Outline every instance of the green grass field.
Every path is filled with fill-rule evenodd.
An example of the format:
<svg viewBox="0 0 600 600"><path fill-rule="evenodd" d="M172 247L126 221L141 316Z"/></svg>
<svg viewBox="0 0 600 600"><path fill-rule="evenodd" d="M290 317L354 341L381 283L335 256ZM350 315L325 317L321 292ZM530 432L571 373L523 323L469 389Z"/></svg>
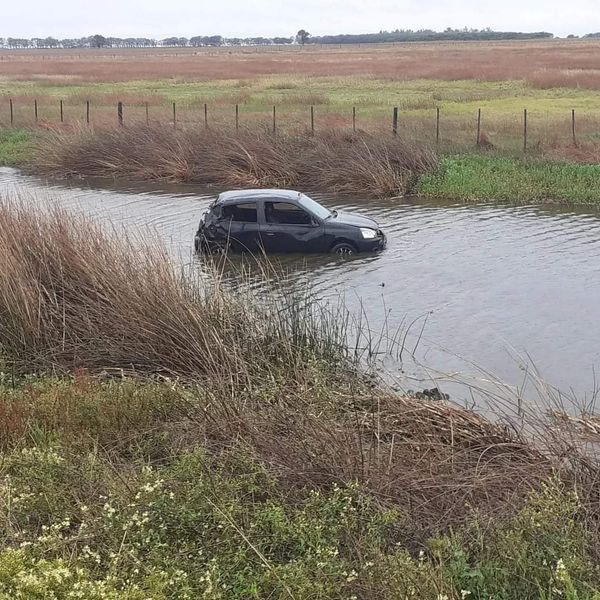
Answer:
<svg viewBox="0 0 600 600"><path fill-rule="evenodd" d="M315 106L315 127L332 126L346 128L352 127L352 108L356 107L356 126L367 130L391 128L391 108L397 106L400 110L399 129L422 141L435 142L436 108L441 110L441 140L446 145L469 146L475 143L477 110L482 109L482 132L498 147L517 150L521 144L523 109L529 110L530 143L553 141L568 143L571 139L571 110L576 111L578 137L585 140L597 138L600 113L600 96L593 91L578 89L535 89L520 81L499 82L418 80L405 82L367 77L324 77L310 78L280 75L248 79L199 82L193 83L174 80L163 81L134 81L123 83L56 84L0 80L0 103L6 105L0 112L0 121L7 125L9 96L14 100L14 125L33 125L33 100L38 99L40 120L59 123L59 99L64 101L65 122L71 123L85 120L85 101L91 101L91 118L94 123L114 123L116 119L116 101L124 101L126 120L140 120L145 118L144 102L149 101L151 120L169 122L172 118L172 101L177 104L178 119L190 123L203 121L203 104L208 103L210 121L216 124L234 126L234 105L239 104L241 124L271 121L272 106L277 106L279 127L309 127L309 106Z"/></svg>

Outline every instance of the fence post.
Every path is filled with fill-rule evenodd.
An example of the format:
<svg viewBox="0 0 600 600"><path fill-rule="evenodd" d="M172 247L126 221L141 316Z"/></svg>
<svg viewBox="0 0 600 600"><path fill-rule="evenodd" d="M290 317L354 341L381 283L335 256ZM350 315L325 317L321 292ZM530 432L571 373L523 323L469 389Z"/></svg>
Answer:
<svg viewBox="0 0 600 600"><path fill-rule="evenodd" d="M356 132L356 107L353 106L352 115L352 122L353 132Z"/></svg>
<svg viewBox="0 0 600 600"><path fill-rule="evenodd" d="M572 128L572 136L573 144L575 145L577 144L576 135L576 120L575 109L572 109L572 124L571 122Z"/></svg>
<svg viewBox="0 0 600 600"><path fill-rule="evenodd" d="M173 127L175 130L176 126L176 103L174 102L172 103L173 121Z"/></svg>
<svg viewBox="0 0 600 600"><path fill-rule="evenodd" d="M86 124L89 125L90 123L90 102L88 99L86 102Z"/></svg>
<svg viewBox="0 0 600 600"><path fill-rule="evenodd" d="M208 110L207 103L204 103L204 121L205 129L208 129Z"/></svg>
<svg viewBox="0 0 600 600"><path fill-rule="evenodd" d="M393 135L397 135L398 125L398 107L394 107L393 110L392 129Z"/></svg>
<svg viewBox="0 0 600 600"><path fill-rule="evenodd" d="M148 101L145 101L145 109L146 125L149 125L149 105Z"/></svg>
<svg viewBox="0 0 600 600"><path fill-rule="evenodd" d="M61 98L60 103L60 122L63 123L64 121L64 114L63 105L63 101Z"/></svg>
<svg viewBox="0 0 600 600"><path fill-rule="evenodd" d="M9 99L10 117L10 124L12 128L14 121L14 119L13 102L12 98Z"/></svg>
<svg viewBox="0 0 600 600"><path fill-rule="evenodd" d="M117 105L117 112L118 122L119 126L123 126L123 104L120 100Z"/></svg>
<svg viewBox="0 0 600 600"><path fill-rule="evenodd" d="M314 115L314 106L311 105L310 110L310 115L311 129L311 133L313 136L315 132Z"/></svg>
<svg viewBox="0 0 600 600"><path fill-rule="evenodd" d="M438 106L436 109L436 144L439 145L440 141L440 109Z"/></svg>
<svg viewBox="0 0 600 600"><path fill-rule="evenodd" d="M477 130L476 145L480 147L481 133L481 108L478 109L477 126Z"/></svg>
<svg viewBox="0 0 600 600"><path fill-rule="evenodd" d="M527 150L527 140L528 128L527 130L528 124L528 118L527 109L524 109L523 118L523 149L525 153Z"/></svg>
<svg viewBox="0 0 600 600"><path fill-rule="evenodd" d="M235 124L236 132L239 131L239 107L237 103L235 106Z"/></svg>
<svg viewBox="0 0 600 600"><path fill-rule="evenodd" d="M34 115L35 121L37 124L38 120L38 106L37 99L34 99Z"/></svg>
<svg viewBox="0 0 600 600"><path fill-rule="evenodd" d="M273 106L273 121L272 125L273 133L274 135L276 132L276 106Z"/></svg>

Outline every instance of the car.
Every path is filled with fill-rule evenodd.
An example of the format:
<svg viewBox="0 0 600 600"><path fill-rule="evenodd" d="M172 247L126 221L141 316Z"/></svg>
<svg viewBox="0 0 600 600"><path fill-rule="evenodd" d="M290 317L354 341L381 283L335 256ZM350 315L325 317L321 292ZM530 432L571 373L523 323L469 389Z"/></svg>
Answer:
<svg viewBox="0 0 600 600"><path fill-rule="evenodd" d="M298 191L275 189L231 191L221 193L211 205L201 220L195 238L195 251L231 250L241 252L290 253L331 253L345 255L382 250L386 244L386 237L374 220L360 215L329 210L308 196Z"/></svg>

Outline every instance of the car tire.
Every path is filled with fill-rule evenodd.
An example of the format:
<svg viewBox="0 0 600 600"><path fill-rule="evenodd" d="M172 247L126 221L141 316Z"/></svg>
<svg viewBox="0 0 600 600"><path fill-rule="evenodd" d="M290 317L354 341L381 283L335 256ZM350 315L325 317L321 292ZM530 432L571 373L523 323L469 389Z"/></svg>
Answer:
<svg viewBox="0 0 600 600"><path fill-rule="evenodd" d="M333 245L330 251L331 254L336 254L340 256L351 256L357 253L357 249L352 243L343 241L344 242L338 242Z"/></svg>

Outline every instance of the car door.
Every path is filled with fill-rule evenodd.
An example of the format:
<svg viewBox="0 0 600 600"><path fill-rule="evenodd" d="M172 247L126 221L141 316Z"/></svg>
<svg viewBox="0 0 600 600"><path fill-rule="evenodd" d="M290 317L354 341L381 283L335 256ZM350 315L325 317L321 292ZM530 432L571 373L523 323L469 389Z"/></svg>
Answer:
<svg viewBox="0 0 600 600"><path fill-rule="evenodd" d="M218 224L220 230L221 236L229 240L234 250L238 251L253 252L259 248L260 238L258 216L258 203L254 200L228 204L223 205L221 209L221 217Z"/></svg>
<svg viewBox="0 0 600 600"><path fill-rule="evenodd" d="M261 224L261 238L265 251L272 253L298 253L321 252L325 250L324 227L320 221L300 206L286 199L273 198L264 200L264 220Z"/></svg>

